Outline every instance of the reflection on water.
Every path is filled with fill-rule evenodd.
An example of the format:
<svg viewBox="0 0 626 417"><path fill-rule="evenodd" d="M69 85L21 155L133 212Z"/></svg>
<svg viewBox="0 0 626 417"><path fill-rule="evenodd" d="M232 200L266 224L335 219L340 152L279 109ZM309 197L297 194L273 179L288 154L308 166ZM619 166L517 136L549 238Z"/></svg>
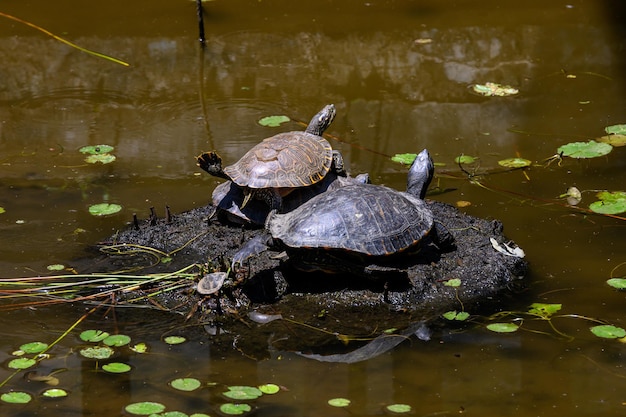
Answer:
<svg viewBox="0 0 626 417"><path fill-rule="evenodd" d="M98 60L12 22L0 27L0 50L4 60L0 76L0 208L0 276L39 276L51 262L72 265L89 244L114 233L136 214L145 219L150 206L181 211L206 203L217 181L195 168L195 155L216 148L228 164L238 158L253 144L280 131L302 129L300 122L328 102L337 105L338 116L328 132L353 173L369 172L373 181L404 189L405 169L387 160L389 155L430 148L442 174L434 188L453 190L433 197L447 202L470 201L469 214L502 219L507 234L525 249L533 271L529 290L515 301L502 300L502 309L524 310L532 302L563 303L563 313L599 318L623 327L623 294L610 289L603 283L624 259L625 236L621 220L582 215L562 206L547 203L573 185L585 191L582 205L590 204L595 189L622 189L626 183L624 147L603 158L533 166L528 172L499 173L498 160L519 155L540 163L564 143L601 136L605 126L624 122L623 40L614 24L620 11L600 3L422 1L418 2L206 2L208 44L202 54L196 43L194 5L166 1L101 4L97 16L77 0L56 2L5 2L2 11L32 21L83 46L131 62L129 69ZM350 410L356 415L380 414L384 404L407 403L420 415L462 412L551 416L623 413L624 374L622 344L595 340L583 319L559 319L558 328L575 338L573 342L533 332L499 336L478 328L436 333L430 342L411 340L392 352L363 363L348 365L315 363L281 351L268 361L254 362L234 350L220 351L200 329L184 329L183 318L130 309L106 318L95 313L81 328L98 327L130 334L154 347L149 356L123 355L135 369L121 378L93 371L94 365L68 353L78 341L73 333L54 349L54 362L41 362L42 372L65 367L71 397L44 409L42 399L24 409L29 415L76 414L119 414L125 403L162 398L170 409L212 413L223 398L211 389L182 396L165 386L174 377L192 375L204 381L231 384L278 383L290 390L260 401L259 415L337 415L346 413L326 406L327 399L344 396L353 400ZM52 341L86 311L80 305L62 309L3 312L0 380L10 374L5 362L21 343L33 340ZM468 84L490 81L512 84L522 91L518 97L487 99L470 94ZM103 143L115 146L116 163L103 166L85 165L79 147ZM466 182L452 158L462 153L478 156L485 189ZM89 217L87 206L104 200L124 205L123 213L103 220ZM169 348L159 338L172 329L189 332L193 339L187 344ZM287 114L294 122L270 130L256 121L270 114ZM0 390L23 389L36 395L42 387L17 377Z"/></svg>

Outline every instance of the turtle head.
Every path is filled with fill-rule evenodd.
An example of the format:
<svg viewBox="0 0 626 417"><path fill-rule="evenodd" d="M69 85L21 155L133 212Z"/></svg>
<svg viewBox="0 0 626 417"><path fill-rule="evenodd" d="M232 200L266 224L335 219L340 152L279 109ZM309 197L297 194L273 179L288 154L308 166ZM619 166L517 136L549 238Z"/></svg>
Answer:
<svg viewBox="0 0 626 417"><path fill-rule="evenodd" d="M321 136L323 133L333 121L336 114L336 110L334 104L327 105L319 112L312 118L306 130L306 132L314 135Z"/></svg>
<svg viewBox="0 0 626 417"><path fill-rule="evenodd" d="M420 199L424 199L429 185L434 175L434 163L426 148L417 155L417 156L411 166L408 175L407 188L407 192L420 198Z"/></svg>

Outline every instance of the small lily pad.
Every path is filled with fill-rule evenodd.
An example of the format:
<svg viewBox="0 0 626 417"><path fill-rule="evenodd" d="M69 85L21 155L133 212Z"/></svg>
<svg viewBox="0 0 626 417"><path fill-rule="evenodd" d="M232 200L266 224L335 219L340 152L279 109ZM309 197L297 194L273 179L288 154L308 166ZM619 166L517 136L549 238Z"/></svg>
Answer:
<svg viewBox="0 0 626 417"><path fill-rule="evenodd" d="M243 414L252 410L251 406L247 404L241 404L225 403L220 406L220 411L225 414L230 415L239 415Z"/></svg>
<svg viewBox="0 0 626 417"><path fill-rule="evenodd" d="M8 363L8 367L12 369L26 369L36 364L36 360L29 358L17 358L19 359L14 359L12 360Z"/></svg>
<svg viewBox="0 0 626 417"><path fill-rule="evenodd" d="M264 394L257 387L247 386L230 386L227 391L222 394L230 399L241 400L252 400L258 398Z"/></svg>
<svg viewBox="0 0 626 417"><path fill-rule="evenodd" d="M626 135L622 134L610 134L612 135L603 136L597 139L598 142L606 143L611 145L612 146L617 147L626 146Z"/></svg>
<svg viewBox="0 0 626 417"><path fill-rule="evenodd" d="M506 85L490 82L488 82L482 85L480 84L475 84L471 86L473 91L478 94L484 96L497 96L501 97L514 95L519 93L519 90L513 87Z"/></svg>
<svg viewBox="0 0 626 417"><path fill-rule="evenodd" d="M626 192L620 191L609 192L605 191L599 193L596 195L600 200L590 204L589 208L594 212L601 214L618 214L626 211Z"/></svg>
<svg viewBox="0 0 626 417"><path fill-rule="evenodd" d="M7 211L2 207L0 207L0 214L4 213Z"/></svg>
<svg viewBox="0 0 626 417"><path fill-rule="evenodd" d="M290 118L284 115L275 115L273 116L269 116L261 118L258 123L263 126L270 127L277 127L284 123L289 122Z"/></svg>
<svg viewBox="0 0 626 417"><path fill-rule="evenodd" d="M515 324L511 323L493 323L486 326L488 330L499 333L509 333L517 331L519 328L519 326Z"/></svg>
<svg viewBox="0 0 626 417"><path fill-rule="evenodd" d="M31 343L24 344L20 346L20 350L21 350L26 353L33 354L40 353L44 351L50 346L46 343L40 342L29 342Z"/></svg>
<svg viewBox="0 0 626 417"><path fill-rule="evenodd" d="M84 154L96 155L103 154L107 154L113 151L115 147L108 145L103 145L105 144L101 145L93 145L85 146L79 149L80 152Z"/></svg>
<svg viewBox="0 0 626 417"><path fill-rule="evenodd" d="M444 281L444 285L446 286L453 287L458 287L460 286L462 282L461 279L457 278L454 278Z"/></svg>
<svg viewBox="0 0 626 417"><path fill-rule="evenodd" d="M562 304L554 304L536 303L531 304L529 309L529 313L539 315L545 318L547 318L559 311L562 308Z"/></svg>
<svg viewBox="0 0 626 417"><path fill-rule="evenodd" d="M411 165L414 161L417 156L417 154L413 153L405 153L401 154L397 154L390 158L394 162L401 163L407 165Z"/></svg>
<svg viewBox="0 0 626 417"><path fill-rule="evenodd" d="M464 311L459 312L455 311L449 311L445 313L442 316L448 320L453 321L451 320L460 321L464 321L468 318L469 318L470 314Z"/></svg>
<svg viewBox="0 0 626 417"><path fill-rule="evenodd" d="M351 400L344 398L334 398L327 401L330 406L337 407L346 407L350 405L351 401Z"/></svg>
<svg viewBox="0 0 626 417"><path fill-rule="evenodd" d="M57 388L52 388L46 390L42 392L41 396L48 398L60 398L68 396L68 392L66 390Z"/></svg>
<svg viewBox="0 0 626 417"><path fill-rule="evenodd" d="M93 347L84 348L79 351L82 356L86 358L99 360L103 359L107 359L112 356L114 352L113 349L107 346L97 346Z"/></svg>
<svg viewBox="0 0 626 417"><path fill-rule="evenodd" d="M111 335L104 339L103 343L108 346L115 346L117 347L126 345L130 343L131 339L129 336L121 334L117 334L119 335Z"/></svg>
<svg viewBox="0 0 626 417"><path fill-rule="evenodd" d="M522 158L510 158L498 161L498 164L504 167L511 168L522 168L530 166L532 162L529 160Z"/></svg>
<svg viewBox="0 0 626 417"><path fill-rule="evenodd" d="M61 271L65 269L65 265L61 264L52 264L45 267L50 271Z"/></svg>
<svg viewBox="0 0 626 417"><path fill-rule="evenodd" d="M606 280L607 284L617 289L621 290L626 289L626 278L610 278L612 279Z"/></svg>
<svg viewBox="0 0 626 417"><path fill-rule="evenodd" d="M7 403L18 404L24 404L28 403L32 400L32 396L25 392L13 391L15 392L11 392L5 393L0 396L0 400L1 400Z"/></svg>
<svg viewBox="0 0 626 417"><path fill-rule="evenodd" d="M120 205L111 203L99 203L89 207L89 211L91 215L96 216L105 216L114 214L119 212L123 208Z"/></svg>
<svg viewBox="0 0 626 417"><path fill-rule="evenodd" d="M173 345L184 343L186 340L186 338L181 336L169 336L164 338L164 342L168 344Z"/></svg>
<svg viewBox="0 0 626 417"><path fill-rule="evenodd" d="M131 370L131 366L127 364L119 362L112 362L102 366L102 369L107 372L112 373L125 373L130 371Z"/></svg>
<svg viewBox="0 0 626 417"><path fill-rule="evenodd" d="M626 336L626 331L622 328L611 325L597 325L599 326L594 326L590 329L593 334L599 337L613 339L618 338L622 338Z"/></svg>
<svg viewBox="0 0 626 417"><path fill-rule="evenodd" d="M116 159L115 155L110 154L106 153L104 154L89 155L85 158L85 162L92 164L98 163L107 164L114 162Z"/></svg>
<svg viewBox="0 0 626 417"><path fill-rule="evenodd" d="M176 389L181 391L185 391L189 392L197 389L201 386L201 382L195 378L178 378L170 381L170 386Z"/></svg>
<svg viewBox="0 0 626 417"><path fill-rule="evenodd" d="M109 337L109 333L101 330L90 329L92 330L86 330L82 332L81 332L80 336L79 336L81 340L88 342L99 342Z"/></svg>
<svg viewBox="0 0 626 417"><path fill-rule="evenodd" d="M148 415L161 413L165 410L165 406L163 404L155 402L140 402L136 403L133 403L126 406L125 409L128 413L138 415Z"/></svg>
<svg viewBox="0 0 626 417"><path fill-rule="evenodd" d="M478 158L472 156L466 155L461 155L455 158L455 163L460 164L471 164L475 162Z"/></svg>
<svg viewBox="0 0 626 417"><path fill-rule="evenodd" d="M142 342L130 347L130 349L136 353L143 354L141 353L146 353L148 349L147 345L144 343Z"/></svg>
<svg viewBox="0 0 626 417"><path fill-rule="evenodd" d="M386 409L392 412L397 413L406 413L410 412L412 409L411 405L405 404L391 404L386 407Z"/></svg>
<svg viewBox="0 0 626 417"><path fill-rule="evenodd" d="M261 392L265 394L269 394L269 395L278 393L280 391L280 387L278 385L269 383L270 384L265 384L261 385L258 387Z"/></svg>
<svg viewBox="0 0 626 417"><path fill-rule="evenodd" d="M606 155L612 151L613 147L606 143L602 143L591 140L587 142L573 142L562 146L557 149L557 153L566 156L579 159L584 158L592 158Z"/></svg>
<svg viewBox="0 0 626 417"><path fill-rule="evenodd" d="M616 124L618 125L614 125L605 127L605 131L607 134L626 135L626 124Z"/></svg>

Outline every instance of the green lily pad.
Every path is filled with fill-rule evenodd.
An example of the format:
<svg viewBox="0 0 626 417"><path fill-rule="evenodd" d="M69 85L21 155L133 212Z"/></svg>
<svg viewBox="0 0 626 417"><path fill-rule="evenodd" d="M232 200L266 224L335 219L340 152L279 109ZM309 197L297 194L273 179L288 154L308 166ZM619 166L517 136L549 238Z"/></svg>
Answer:
<svg viewBox="0 0 626 417"><path fill-rule="evenodd" d="M193 414L192 414L188 417L210 417L210 415L202 413L195 413Z"/></svg>
<svg viewBox="0 0 626 417"><path fill-rule="evenodd" d="M128 413L138 415L148 415L161 413L165 410L165 406L163 404L155 402L140 402L136 403L133 403L126 406L125 409Z"/></svg>
<svg viewBox="0 0 626 417"><path fill-rule="evenodd" d="M608 280L607 279L607 284L617 289L626 289L626 278L612 278Z"/></svg>
<svg viewBox="0 0 626 417"><path fill-rule="evenodd" d="M186 338L181 336L169 336L164 338L165 343L172 345L180 344L185 342L186 340Z"/></svg>
<svg viewBox="0 0 626 417"><path fill-rule="evenodd" d="M480 95L487 96L499 96L501 97L514 95L519 93L519 90L510 86L491 82L488 82L483 85L477 84L472 85L472 90L476 93Z"/></svg>
<svg viewBox="0 0 626 417"><path fill-rule="evenodd" d="M461 155L457 157L456 157L454 161L458 164L471 164L475 162L478 158L472 156L466 155Z"/></svg>
<svg viewBox="0 0 626 417"><path fill-rule="evenodd" d="M391 404L386 407L386 409L392 412L397 413L407 413L411 411L412 411L412 407L410 405L404 404Z"/></svg>
<svg viewBox="0 0 626 417"><path fill-rule="evenodd" d="M258 387L260 391L264 394L268 394L270 395L278 393L280 391L280 387L278 385L269 383L270 384L265 384L261 385Z"/></svg>
<svg viewBox="0 0 626 417"><path fill-rule="evenodd" d="M103 359L107 359L112 356L114 352L113 349L107 346L97 346L93 347L84 348L79 351L82 356L86 358L99 360Z"/></svg>
<svg viewBox="0 0 626 417"><path fill-rule="evenodd" d="M49 345L45 343L41 342L32 342L21 345L20 348L23 352L31 354L41 353L47 349Z"/></svg>
<svg viewBox="0 0 626 417"><path fill-rule="evenodd" d="M508 333L517 331L519 328L519 326L515 324L511 323L493 323L486 326L488 330L499 333Z"/></svg>
<svg viewBox="0 0 626 417"><path fill-rule="evenodd" d="M144 343L142 342L130 347L130 349L136 353L143 354L141 353L146 353L148 349L147 345Z"/></svg>
<svg viewBox="0 0 626 417"><path fill-rule="evenodd" d="M0 207L0 214L4 213L7 211L2 207Z"/></svg>
<svg viewBox="0 0 626 417"><path fill-rule="evenodd" d="M116 156L106 153L105 154L89 155L85 158L85 162L92 164L98 163L107 164L114 162L116 160Z"/></svg>
<svg viewBox="0 0 626 417"><path fill-rule="evenodd" d="M25 392L13 391L15 392L11 392L5 393L0 396L0 400L1 400L7 403L18 404L24 404L28 403L32 400L32 396Z"/></svg>
<svg viewBox="0 0 626 417"><path fill-rule="evenodd" d="M96 216L105 216L114 214L122 210L122 206L117 204L107 203L99 203L89 207L89 211L91 215Z"/></svg>
<svg viewBox="0 0 626 417"><path fill-rule="evenodd" d="M239 415L243 414L252 410L251 406L247 404L241 404L225 403L220 406L220 411L225 414L230 415Z"/></svg>
<svg viewBox="0 0 626 417"><path fill-rule="evenodd" d="M588 142L573 142L562 146L557 149L557 153L573 158L592 158L607 155L613 148L612 146L606 143L601 143L592 140Z"/></svg>
<svg viewBox="0 0 626 417"><path fill-rule="evenodd" d="M261 118L258 123L263 126L270 127L277 127L284 123L289 122L290 118L284 115L275 115L273 116L269 116Z"/></svg>
<svg viewBox="0 0 626 417"><path fill-rule="evenodd" d="M121 334L117 334L119 335L111 335L107 337L103 340L103 343L108 346L115 346L117 347L126 345L130 343L131 339L129 336Z"/></svg>
<svg viewBox="0 0 626 417"><path fill-rule="evenodd" d="M594 326L590 329L593 334L599 337L613 339L618 338L622 338L626 336L626 331L622 328L611 325L597 325L599 326Z"/></svg>
<svg viewBox="0 0 626 417"><path fill-rule="evenodd" d="M96 155L103 154L107 154L113 151L115 147L108 145L103 145L105 144L101 145L93 145L85 146L79 149L80 152L84 154Z"/></svg>
<svg viewBox="0 0 626 417"><path fill-rule="evenodd" d="M612 146L617 147L626 146L626 135L622 134L610 134L612 135L603 136L597 139L598 142L606 143L611 145Z"/></svg>
<svg viewBox="0 0 626 417"><path fill-rule="evenodd" d="M118 362L112 362L102 366L102 369L107 372L112 373L125 373L130 371L131 370L131 366L127 364Z"/></svg>
<svg viewBox="0 0 626 417"><path fill-rule="evenodd" d="M334 398L327 401L330 406L337 407L346 407L350 405L351 401L351 400L344 398Z"/></svg>
<svg viewBox="0 0 626 417"><path fill-rule="evenodd" d="M180 411L169 411L167 412L161 413L157 415L154 415L154 417L188 417L188 415L187 414Z"/></svg>
<svg viewBox="0 0 626 417"><path fill-rule="evenodd" d="M109 333L101 330L90 329L92 330L86 330L82 332L81 332L80 336L79 336L81 340L88 342L99 342L109 337Z"/></svg>
<svg viewBox="0 0 626 417"><path fill-rule="evenodd" d="M414 161L418 154L414 153L404 153L402 154L397 154L391 157L391 160L394 162L401 163L407 165L411 165Z"/></svg>
<svg viewBox="0 0 626 417"><path fill-rule="evenodd" d="M510 158L498 161L498 164L504 167L511 168L521 168L530 166L532 162L529 160L522 158Z"/></svg>
<svg viewBox="0 0 626 417"><path fill-rule="evenodd" d="M600 200L590 204L589 208L594 212L602 214L618 214L626 211L626 192L620 191L609 192L603 191L596 195Z"/></svg>
<svg viewBox="0 0 626 417"><path fill-rule="evenodd" d="M454 287L458 287L460 286L462 282L461 279L457 278L454 278L444 281L444 286Z"/></svg>
<svg viewBox="0 0 626 417"><path fill-rule="evenodd" d="M185 391L189 392L197 389L201 386L201 382L195 378L178 378L170 381L170 386L176 389L181 391Z"/></svg>
<svg viewBox="0 0 626 417"><path fill-rule="evenodd" d="M46 390L42 392L41 396L48 398L60 398L68 396L68 392L65 390L57 388L52 388Z"/></svg>
<svg viewBox="0 0 626 417"><path fill-rule="evenodd" d="M559 311L562 307L562 304L552 304L536 303L532 303L529 309L529 313L539 315L545 318L547 318Z"/></svg>
<svg viewBox="0 0 626 417"><path fill-rule="evenodd" d="M222 394L230 399L241 400L252 400L258 398L264 394L256 387L248 386L229 386L227 391Z"/></svg>
<svg viewBox="0 0 626 417"><path fill-rule="evenodd" d="M626 124L616 124L618 125L614 125L605 127L605 131L607 134L626 135Z"/></svg>
<svg viewBox="0 0 626 417"><path fill-rule="evenodd" d="M449 311L445 313L442 316L448 320L453 321L451 320L460 321L465 321L470 316L469 313L463 311L461 312L453 311Z"/></svg>
<svg viewBox="0 0 626 417"><path fill-rule="evenodd" d="M52 264L45 267L50 271L61 271L65 269L65 265L61 264Z"/></svg>
<svg viewBox="0 0 626 417"><path fill-rule="evenodd" d="M29 358L17 358L19 359L15 359L11 360L8 364L8 367L12 369L26 369L30 367L35 365L37 363L36 360Z"/></svg>

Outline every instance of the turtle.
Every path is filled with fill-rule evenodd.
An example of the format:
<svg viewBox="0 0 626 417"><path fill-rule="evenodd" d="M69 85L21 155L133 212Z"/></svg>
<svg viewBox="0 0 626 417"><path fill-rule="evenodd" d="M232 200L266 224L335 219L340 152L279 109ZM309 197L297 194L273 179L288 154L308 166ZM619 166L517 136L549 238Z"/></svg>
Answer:
<svg viewBox="0 0 626 417"><path fill-rule="evenodd" d="M406 193L385 186L368 184L355 184L342 187L317 195L291 212L282 215L272 210L266 221L266 232L248 241L233 257L233 264L242 264L247 258L257 255L270 248L284 249L297 268L308 271L347 272L375 277L377 272L399 269L391 266L404 256L413 260L412 255L417 253L426 245L432 244L438 253L451 249L454 245L454 239L444 226L436 220L424 200L427 188L434 175L434 165L426 148L416 158L409 170Z"/></svg>
<svg viewBox="0 0 626 417"><path fill-rule="evenodd" d="M226 221L231 223L249 225L255 227L263 227L271 208L261 200L254 199L247 203L244 208L243 203L245 198L243 189L231 181L227 181L218 185L212 193L213 206L218 210L218 214L225 214ZM329 172L323 180L309 187L301 187L293 191L282 199L282 212L287 213L298 207L318 194L344 186L357 183L370 183L369 174L360 174L355 177L345 177Z"/></svg>
<svg viewBox="0 0 626 417"><path fill-rule="evenodd" d="M231 181L243 189L244 197L241 207L245 207L252 197L265 201L271 209L282 210L282 198L295 189L310 186L322 181L331 169L341 176L346 176L341 153L333 150L330 144L322 135L337 114L334 104L328 104L314 116L304 132L296 131L281 133L265 139L253 147L234 164L222 168L221 157L215 152L205 152L197 157L198 166L211 174Z"/></svg>

